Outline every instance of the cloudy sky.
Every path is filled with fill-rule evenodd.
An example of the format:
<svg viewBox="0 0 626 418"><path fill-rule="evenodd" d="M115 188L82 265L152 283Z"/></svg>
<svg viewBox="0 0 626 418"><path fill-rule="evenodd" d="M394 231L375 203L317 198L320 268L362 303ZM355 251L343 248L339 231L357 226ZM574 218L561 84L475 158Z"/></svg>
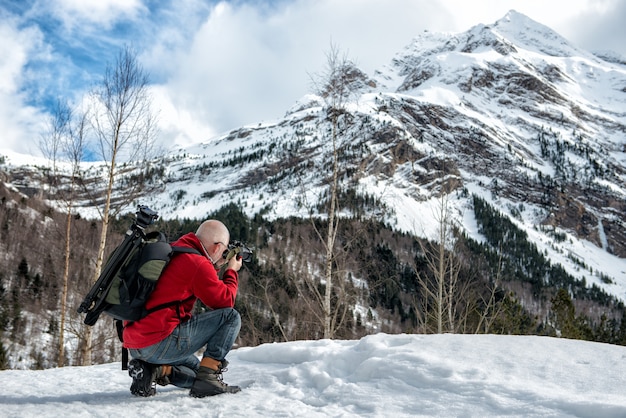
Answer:
<svg viewBox="0 0 626 418"><path fill-rule="evenodd" d="M58 98L78 104L88 90L101 80L107 65L113 63L121 48L129 45L137 51L140 63L150 76L156 105L160 111L161 139L162 143L183 145L204 141L239 126L280 118L298 99L311 90L311 75L320 72L325 63L325 54L333 43L368 74L380 68L422 31L463 32L475 25L493 23L513 9L555 30L576 45L589 50L612 50L626 56L626 0L235 0L223 1L201 0L0 0L0 148L25 153L41 154L38 146L51 106Z"/></svg>

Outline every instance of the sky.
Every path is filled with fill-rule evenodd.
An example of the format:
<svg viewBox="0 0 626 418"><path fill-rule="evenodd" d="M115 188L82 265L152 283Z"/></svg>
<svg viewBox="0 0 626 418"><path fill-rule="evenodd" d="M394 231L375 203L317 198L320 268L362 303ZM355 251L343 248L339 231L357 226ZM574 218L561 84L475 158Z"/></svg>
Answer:
<svg viewBox="0 0 626 418"><path fill-rule="evenodd" d="M605 418L626 416L626 361L626 347L599 343L535 336L469 335L450 334L434 335L391 335L380 333L357 340L323 340L265 344L255 347L241 347L230 351L228 371L224 373L224 382L244 388L238 393L198 399L189 397L187 390L169 386L157 386L157 395L149 398L134 398L129 391L131 379L118 363L80 367L68 367L43 370L0 370L2 416L7 418L74 417L178 416L185 417L487 417L576 417Z"/></svg>
<svg viewBox="0 0 626 418"><path fill-rule="evenodd" d="M140 64L150 77L155 109L159 112L159 142L163 145L183 146L207 141L232 129L282 117L298 100L312 89L311 79L322 71L330 46L334 45L369 74L385 65L422 31L461 33L478 24L492 24L511 10L515 10L553 29L577 46L592 51L612 50L626 57L626 2L621 0L439 0L164 0L0 0L0 149L41 156L40 145L53 104L60 99L78 107L88 91L102 79L107 65L113 64L119 51L127 45L135 50Z"/></svg>

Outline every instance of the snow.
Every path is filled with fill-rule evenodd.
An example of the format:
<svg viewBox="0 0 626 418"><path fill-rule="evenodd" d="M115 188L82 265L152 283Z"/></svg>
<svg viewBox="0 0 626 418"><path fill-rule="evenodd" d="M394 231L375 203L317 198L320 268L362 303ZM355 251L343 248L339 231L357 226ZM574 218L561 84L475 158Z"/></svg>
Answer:
<svg viewBox="0 0 626 418"><path fill-rule="evenodd" d="M219 416L240 417L296 416L317 417L394 417L447 416L481 417L498 416L551 417L626 417L626 397L623 392L626 381L626 348L622 346L538 336L457 335L390 335L381 333L356 340L326 340L274 343L235 349L228 356L230 370L223 374L226 383L242 385L242 392L201 399L190 398L186 389L157 386L157 395L150 398L136 398L129 393L130 379L119 363L82 367L69 367L35 371L12 370L0 372L2 417L42 417L176 416L193 417Z"/></svg>

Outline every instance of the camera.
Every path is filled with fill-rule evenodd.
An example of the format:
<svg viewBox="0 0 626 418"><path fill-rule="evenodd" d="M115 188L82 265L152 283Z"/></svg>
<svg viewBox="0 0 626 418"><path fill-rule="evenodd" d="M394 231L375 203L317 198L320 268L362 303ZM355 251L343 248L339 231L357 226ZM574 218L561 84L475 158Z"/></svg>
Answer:
<svg viewBox="0 0 626 418"><path fill-rule="evenodd" d="M228 244L228 248L224 251L222 257L228 262L232 257L236 256L241 258L245 262L250 262L252 259L252 254L253 254L252 250L245 245L239 241L234 241Z"/></svg>
<svg viewBox="0 0 626 418"><path fill-rule="evenodd" d="M137 226L143 229L152 224L159 216L156 211L153 210L144 205L139 205L136 214L136 222Z"/></svg>

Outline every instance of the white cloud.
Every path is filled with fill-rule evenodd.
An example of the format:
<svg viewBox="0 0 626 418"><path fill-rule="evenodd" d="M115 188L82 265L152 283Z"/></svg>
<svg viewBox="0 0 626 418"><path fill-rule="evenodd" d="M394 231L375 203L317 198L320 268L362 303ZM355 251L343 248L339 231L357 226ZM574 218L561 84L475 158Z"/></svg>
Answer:
<svg viewBox="0 0 626 418"><path fill-rule="evenodd" d="M31 0L7 8L29 23L4 34L0 50L0 86L3 90L0 119L4 125L15 127L3 142L21 143L25 136L30 137L40 119L39 111L27 105L43 103L38 96L47 92L49 97L61 92L71 98L101 76L105 64L114 56L116 47L130 43L138 49L143 64L157 86L164 139L182 144L208 140L212 136L243 125L281 117L294 103L311 89L310 74L318 73L325 65L325 55L332 42L369 74L381 67L422 31L462 32L477 24L490 24L503 17L512 8L555 30L579 46L590 50L612 48L626 54L624 25L626 2L615 0L484 0L480 1L440 0L301 0L212 2L204 0L171 0L167 2L128 0L87 1L81 0ZM37 33L46 37L36 42L31 36ZM10 27L3 14L0 25ZM32 25L38 25L47 31L40 32ZM28 100L18 96L28 91ZM13 89L12 96L6 96L7 89ZM29 122L29 114L38 119Z"/></svg>
<svg viewBox="0 0 626 418"><path fill-rule="evenodd" d="M66 28L70 29L84 25L91 26L95 24L100 27L109 28L118 20L134 20L140 12L146 10L141 0L99 0L95 1L75 0L54 0L50 6L50 11L61 20Z"/></svg>
<svg viewBox="0 0 626 418"><path fill-rule="evenodd" d="M293 103L310 90L310 75L322 68L331 42L335 44L366 71L372 71L386 63L425 26L444 27L446 12L427 1L388 0L384 2L376 0L313 1L299 0L292 2L283 2L274 6L258 7L243 3L236 6L223 2L214 6L208 17L198 29L188 47L158 61L176 63L167 84L176 108L184 108L193 119L212 127L204 130L221 132L242 125L280 117ZM431 15L443 16L432 20Z"/></svg>
<svg viewBox="0 0 626 418"><path fill-rule="evenodd" d="M568 15L564 21L555 24L570 41L583 48L593 51L611 50L620 53L626 58L626 24L626 2L619 0L602 0L602 1L589 2L588 8L578 10L575 14Z"/></svg>
<svg viewBox="0 0 626 418"><path fill-rule="evenodd" d="M199 120L190 112L188 107L182 106L173 106L177 99L171 96L170 90L163 86L155 86L151 89L154 111L158 112L158 116L161 142L166 149L168 149L173 146L184 146L197 143L199 138L207 139L212 137L217 134L206 124Z"/></svg>
<svg viewBox="0 0 626 418"><path fill-rule="evenodd" d="M37 153L39 133L41 130L43 117L39 110L26 104L21 90L23 85L27 80L24 68L41 43L41 33L34 27L27 27L23 29L18 29L16 20L8 18L0 21L0 69L0 135L2 147L24 153Z"/></svg>
<svg viewBox="0 0 626 418"><path fill-rule="evenodd" d="M22 78L22 71L23 67L27 61L29 46L33 44L32 38L34 30L30 29L21 33L13 26L11 21L0 22L0 38L4 40L0 45L0 93L4 94L15 93L18 87L20 79Z"/></svg>

